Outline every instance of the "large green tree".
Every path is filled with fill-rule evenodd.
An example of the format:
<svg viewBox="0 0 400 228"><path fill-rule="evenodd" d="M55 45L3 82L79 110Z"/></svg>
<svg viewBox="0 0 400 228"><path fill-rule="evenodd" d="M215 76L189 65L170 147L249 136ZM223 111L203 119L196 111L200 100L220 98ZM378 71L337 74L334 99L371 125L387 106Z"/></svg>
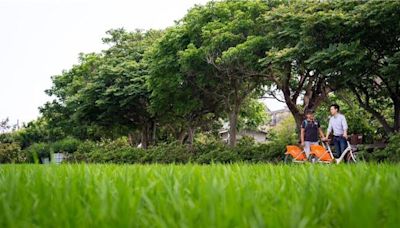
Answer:
<svg viewBox="0 0 400 228"><path fill-rule="evenodd" d="M264 13L270 6L265 1L225 1L221 2L211 2L204 6L198 6L192 9L180 22L180 26L185 27L188 32L187 38L190 42L185 49L180 52L180 60L183 72L193 78L193 81L204 96L211 97L219 100L219 103L229 118L229 144L235 147L238 122L238 118L241 107L246 98L255 94L260 93L261 87L268 82L261 72L262 68L257 59L263 56L267 47L263 26L258 22Z"/></svg>
<svg viewBox="0 0 400 228"><path fill-rule="evenodd" d="M151 93L151 110L153 115L157 117L164 128L169 129L176 139L182 143L186 140L192 145L194 134L196 129L215 120L219 115L218 111L220 106L216 97L205 95L198 85L204 78L200 77L196 70L196 75L184 71L184 55L188 54L181 52L186 49L190 43L189 34L185 26L178 25L167 30L162 38L154 46L148 53L147 63L149 63L150 75L148 82ZM192 59L199 69L210 70L204 61L197 59Z"/></svg>
<svg viewBox="0 0 400 228"><path fill-rule="evenodd" d="M58 76L53 77L53 88L47 91L49 95L54 95L57 99L43 107L42 111L49 119L56 118L58 123L64 121L68 124L74 121L75 126L82 128L93 125L108 129L120 134L132 134L136 131L140 131L142 147L146 148L151 140L151 129L154 129L154 117L148 112L149 100L149 91L146 82L148 75L148 69L144 59L144 54L154 41L161 36L161 32L157 31L141 32L143 31L127 32L121 29L107 31L109 37L103 39L104 43L110 45L108 49L99 54L82 55L80 64ZM61 118L53 114L54 109L63 114Z"/></svg>
<svg viewBox="0 0 400 228"><path fill-rule="evenodd" d="M266 69L267 78L273 82L270 86L266 87L266 97L273 97L286 104L293 115L296 123L297 129L299 130L306 110L316 110L321 104L336 87L330 78L335 76L319 69L318 65L312 64L309 61L322 47L325 43L314 42L307 33L308 23L314 23L323 25L342 17L341 8L357 3L342 3L337 2L303 1L291 1L280 5L266 12L262 21L265 28L269 47L264 58L260 60ZM331 36L341 36L336 30L327 31ZM318 37L319 34L312 34Z"/></svg>
<svg viewBox="0 0 400 228"><path fill-rule="evenodd" d="M351 7L342 7L333 11L326 12L314 18L314 22L309 24L307 31L307 36L311 41L320 45L320 50L308 61L330 76L331 81L340 89L348 89L354 93L360 105L377 119L388 134L400 130L400 7L399 1L368 1L355 4Z"/></svg>

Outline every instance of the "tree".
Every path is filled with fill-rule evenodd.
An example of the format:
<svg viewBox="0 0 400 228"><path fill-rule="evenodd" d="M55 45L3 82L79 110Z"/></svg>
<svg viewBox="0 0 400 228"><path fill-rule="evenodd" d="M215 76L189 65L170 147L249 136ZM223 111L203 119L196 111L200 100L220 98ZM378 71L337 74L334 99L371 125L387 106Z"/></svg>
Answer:
<svg viewBox="0 0 400 228"><path fill-rule="evenodd" d="M331 83L330 78L332 76L319 69L317 65L310 64L308 60L314 56L314 54L320 50L320 44L311 41L309 36L306 35L307 24L314 20L318 23L323 24L329 21L335 21L338 16L334 14L327 16L326 13L333 11L338 3L328 2L315 2L291 1L285 4L282 4L266 12L262 22L267 32L266 36L269 43L269 50L267 50L265 58L261 59L266 69L267 78L273 82L270 86L266 87L266 97L272 97L286 104L293 115L295 120L298 132L306 110L316 110L327 97L329 93L335 90L335 86ZM336 30L331 30L328 34L335 34Z"/></svg>
<svg viewBox="0 0 400 228"><path fill-rule="evenodd" d="M151 107L152 114L158 118L163 126L170 130L174 137L182 143L187 140L192 146L195 129L211 122L217 118L219 106L218 101L215 97L204 95L198 85L200 76L191 74L184 71L184 55L188 55L188 52L182 53L190 43L188 31L184 26L177 25L177 26L166 31L163 37L154 46L148 53L147 61L149 64L150 76L148 82L151 93ZM198 69L202 68L207 69L205 62L198 59L192 59L193 63L197 65Z"/></svg>
<svg viewBox="0 0 400 228"><path fill-rule="evenodd" d="M340 14L340 23L333 21L324 24L314 23L308 29L310 40L316 43L326 43L309 61L331 76L331 80L341 89L348 89L353 92L361 107L374 116L381 123L387 135L400 130L400 79L399 75L400 65L400 27L398 21L400 21L400 2L394 1L369 1L357 4L345 13ZM328 12L325 17L333 16L334 12ZM333 36L331 31L338 31L339 35ZM389 115L381 111L390 109ZM318 36L312 36L318 32Z"/></svg>
<svg viewBox="0 0 400 228"><path fill-rule="evenodd" d="M8 131L11 127L9 124L9 118L7 118L5 119L0 121L0 133L3 133Z"/></svg>
<svg viewBox="0 0 400 228"><path fill-rule="evenodd" d="M238 124L238 129L251 129L255 130L259 127L269 122L270 121L270 117L266 111L266 108L264 104L256 99L252 98L248 98L243 104L239 113Z"/></svg>
<svg viewBox="0 0 400 228"><path fill-rule="evenodd" d="M52 110L58 110L62 117L57 122L61 120L68 120L64 123L70 123L69 119L73 120L75 125L82 128L81 122L86 126L98 126L114 130L119 133L132 134L137 130L141 130L141 144L146 149L151 139L150 135L154 125L154 119L148 111L149 99L149 93L146 82L148 75L148 69L144 59L144 53L151 46L153 42L161 36L161 32L151 30L147 32L137 31L130 33L122 29L117 29L106 32L110 36L102 40L111 47L99 54L81 55L80 64L59 76L53 77L53 88L46 92L50 95L55 95L58 100L47 104L41 112L53 118L58 117L48 113Z"/></svg>
<svg viewBox="0 0 400 228"><path fill-rule="evenodd" d="M268 82L265 78L263 74L259 73L261 66L257 60L264 55L267 41L263 35L264 29L258 22L263 13L269 8L268 3L261 1L225 1L221 2L211 2L204 6L198 6L194 8L180 21L180 25L187 29L187 38L189 43L185 49L181 51L180 58L182 63L182 70L186 75L190 75L203 95L209 97L213 97L219 100L223 110L229 115L230 137L229 142L230 146L235 146L239 112L240 108L247 97L260 92L262 86Z"/></svg>

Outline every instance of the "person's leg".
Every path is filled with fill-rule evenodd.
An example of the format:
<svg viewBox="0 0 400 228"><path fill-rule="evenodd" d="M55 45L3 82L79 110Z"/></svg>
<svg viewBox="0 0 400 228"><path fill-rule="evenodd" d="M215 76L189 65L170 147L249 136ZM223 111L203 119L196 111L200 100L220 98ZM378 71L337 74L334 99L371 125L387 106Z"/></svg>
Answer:
<svg viewBox="0 0 400 228"><path fill-rule="evenodd" d="M340 157L341 153L340 138L341 137L334 136L334 141L333 139L335 148L335 153L336 157Z"/></svg>
<svg viewBox="0 0 400 228"><path fill-rule="evenodd" d="M308 158L310 154L310 143L312 142L306 141L304 143L304 151L307 157Z"/></svg>
<svg viewBox="0 0 400 228"><path fill-rule="evenodd" d="M340 154L342 154L347 147L347 141L344 137L340 137Z"/></svg>
<svg viewBox="0 0 400 228"><path fill-rule="evenodd" d="M318 140L317 142L310 142L310 147L311 149L311 145L319 145L319 144ZM315 158L313 158L312 162L314 162Z"/></svg>

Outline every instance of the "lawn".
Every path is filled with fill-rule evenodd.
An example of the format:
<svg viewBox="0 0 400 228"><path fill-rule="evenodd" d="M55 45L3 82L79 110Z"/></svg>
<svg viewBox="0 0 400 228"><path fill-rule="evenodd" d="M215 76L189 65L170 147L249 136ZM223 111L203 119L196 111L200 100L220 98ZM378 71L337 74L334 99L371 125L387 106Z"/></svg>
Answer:
<svg viewBox="0 0 400 228"><path fill-rule="evenodd" d="M58 165L0 165L0 227L233 227L397 227L400 222L400 166L384 164L330 165L274 165L264 164L256 165L235 164L231 165Z"/></svg>

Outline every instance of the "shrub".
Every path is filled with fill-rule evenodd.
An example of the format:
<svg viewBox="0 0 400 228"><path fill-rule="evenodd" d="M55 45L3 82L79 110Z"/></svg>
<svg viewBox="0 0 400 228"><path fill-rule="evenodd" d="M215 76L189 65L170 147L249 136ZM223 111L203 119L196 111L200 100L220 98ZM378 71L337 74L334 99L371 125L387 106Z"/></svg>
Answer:
<svg viewBox="0 0 400 228"><path fill-rule="evenodd" d="M298 143L299 140L298 135L296 132L296 126L294 118L292 116L288 116L279 123L276 127L272 129L271 133L269 135L269 139L273 142L278 142L278 144L286 144L284 145L294 144Z"/></svg>
<svg viewBox="0 0 400 228"><path fill-rule="evenodd" d="M216 148L213 150L211 150L206 153L202 154L198 157L196 161L201 164L220 163L231 163L240 161L239 156L236 152L236 151L228 149L229 148Z"/></svg>
<svg viewBox="0 0 400 228"><path fill-rule="evenodd" d="M35 143L26 149L27 159L28 162L33 162L38 163L40 158L42 158L46 157L50 158L51 150L51 145L47 143Z"/></svg>
<svg viewBox="0 0 400 228"><path fill-rule="evenodd" d="M400 162L400 133L399 133L392 135L389 139L388 144L385 149L381 150L375 150L373 153L374 160L381 161L396 162Z"/></svg>
<svg viewBox="0 0 400 228"><path fill-rule="evenodd" d="M79 146L81 142L77 139L70 137L68 137L61 140L57 141L52 144L52 149L54 153L72 153L76 151L77 151L78 147Z"/></svg>
<svg viewBox="0 0 400 228"><path fill-rule="evenodd" d="M20 145L16 143L0 143L0 163L22 163L26 162L27 158L25 153L22 151L21 150Z"/></svg>
<svg viewBox="0 0 400 228"><path fill-rule="evenodd" d="M0 136L0 143L12 143L16 142L15 137L13 133L1 133Z"/></svg>
<svg viewBox="0 0 400 228"><path fill-rule="evenodd" d="M245 137L238 141L237 147L231 148L219 140L210 138L205 141L196 141L192 147L175 142L169 143L163 143L146 149L131 147L128 143L126 138L122 138L114 141L106 140L99 142L93 142L89 141L83 142L78 146L77 151L69 155L66 161L73 162L104 163L185 163L191 162L203 164L217 163L250 162L254 163L259 162L275 162L281 160L283 155L286 143L278 142L269 142L265 144L259 144L255 143L253 138L249 137Z"/></svg>
<svg viewBox="0 0 400 228"><path fill-rule="evenodd" d="M130 163L130 164L143 162L146 156L144 149L132 147L129 144L127 138L123 137L116 140L104 140L99 142L87 141L80 143L76 151L68 156L67 156L66 162L78 162L101 163Z"/></svg>
<svg viewBox="0 0 400 228"><path fill-rule="evenodd" d="M193 150L192 153L187 145L182 145L177 142L173 142L168 144L167 143L161 144L154 147L150 147L150 148L146 150L141 149L145 152L145 156L143 162L148 163L186 163L190 161L193 155Z"/></svg>
<svg viewBox="0 0 400 228"><path fill-rule="evenodd" d="M242 161L251 162L255 162L257 157L256 155L259 151L258 152L257 147L260 145L256 144L256 143L253 137L245 136L239 140L236 147L231 149L238 155L238 159Z"/></svg>

